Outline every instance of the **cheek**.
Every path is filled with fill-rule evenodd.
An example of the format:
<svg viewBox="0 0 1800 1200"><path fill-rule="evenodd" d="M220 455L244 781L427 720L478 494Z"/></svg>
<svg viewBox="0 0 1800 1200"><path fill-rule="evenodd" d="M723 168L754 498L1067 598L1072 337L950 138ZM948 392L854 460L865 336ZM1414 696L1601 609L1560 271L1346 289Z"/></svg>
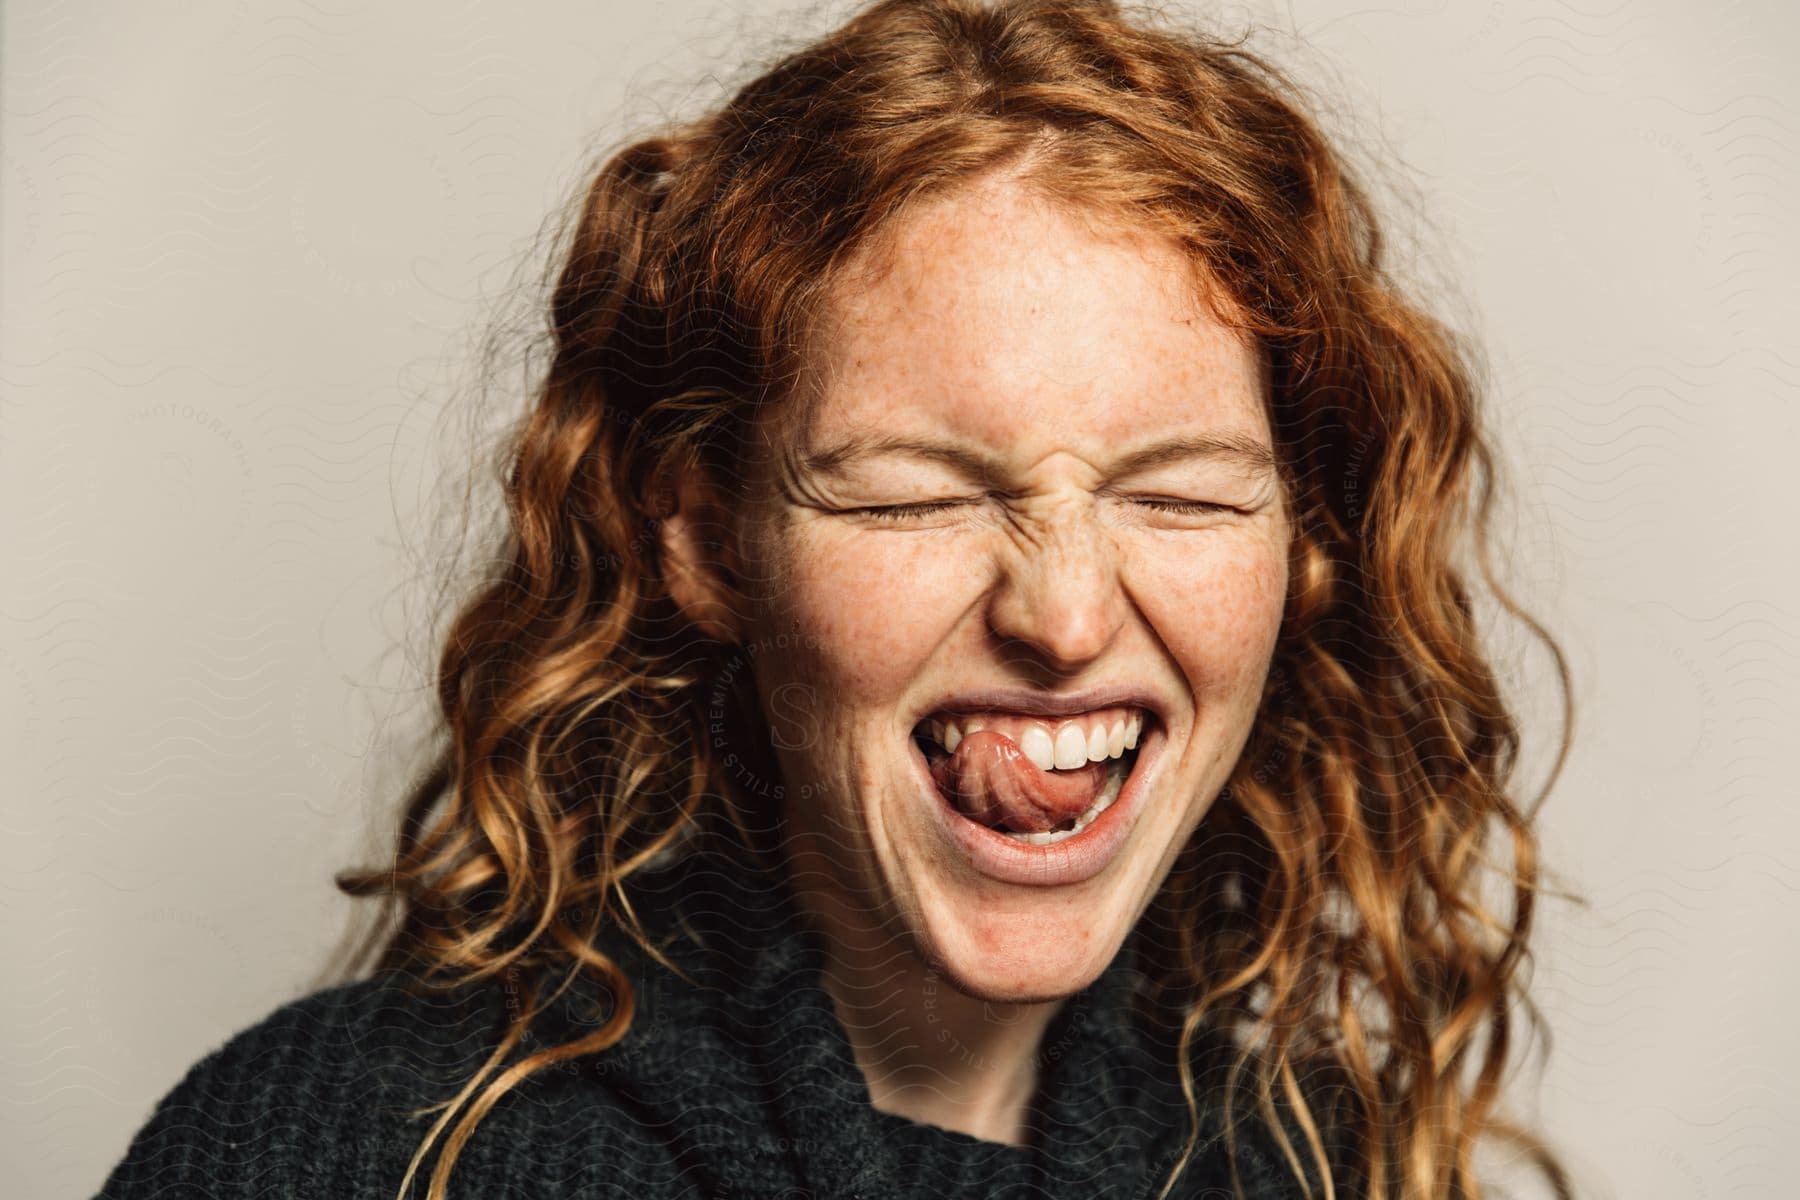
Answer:
<svg viewBox="0 0 1800 1200"><path fill-rule="evenodd" d="M959 557L933 544L929 535L864 533L837 537L801 530L789 535L769 606L775 629L805 646L803 670L832 705L891 699L911 684L981 587L968 570L958 568Z"/></svg>
<svg viewBox="0 0 1800 1200"><path fill-rule="evenodd" d="M1287 559L1285 553L1262 538L1181 549L1154 545L1142 546L1133 561L1134 592L1152 627L1200 696L1248 695L1253 703L1259 695L1279 632L1287 591Z"/></svg>

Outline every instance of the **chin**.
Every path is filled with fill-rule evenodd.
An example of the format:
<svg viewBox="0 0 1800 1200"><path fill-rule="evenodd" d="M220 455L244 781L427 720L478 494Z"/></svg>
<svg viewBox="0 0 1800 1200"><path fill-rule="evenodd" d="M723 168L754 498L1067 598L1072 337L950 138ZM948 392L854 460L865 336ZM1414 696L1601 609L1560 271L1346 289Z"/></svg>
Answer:
<svg viewBox="0 0 1800 1200"><path fill-rule="evenodd" d="M953 919L933 937L922 940L922 957L928 967L958 992L993 1003L1028 1004L1059 1001L1081 990L1101 974L1116 955L1128 931L1109 921L1095 921L1090 913L1081 915L1031 910L1030 905L1013 914L996 912L997 905L985 907L975 921Z"/></svg>

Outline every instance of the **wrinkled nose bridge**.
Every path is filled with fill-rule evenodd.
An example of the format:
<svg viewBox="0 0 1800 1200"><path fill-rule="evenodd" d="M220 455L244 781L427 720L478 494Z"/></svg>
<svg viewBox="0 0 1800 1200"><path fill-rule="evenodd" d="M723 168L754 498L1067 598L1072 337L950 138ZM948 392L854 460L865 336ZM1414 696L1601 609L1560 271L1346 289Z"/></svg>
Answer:
<svg viewBox="0 0 1800 1200"><path fill-rule="evenodd" d="M1117 546L1090 503L1072 503L1019 519L1009 539L989 620L999 636L1029 643L1051 658L1066 662L1079 662L1096 656L1111 642L1123 620L1124 608Z"/></svg>
<svg viewBox="0 0 1800 1200"><path fill-rule="evenodd" d="M1111 541L1089 507L1082 507L1072 503L1037 518L1014 539L1023 570L1064 577L1067 584L1074 585L1083 575L1101 576L1113 570Z"/></svg>

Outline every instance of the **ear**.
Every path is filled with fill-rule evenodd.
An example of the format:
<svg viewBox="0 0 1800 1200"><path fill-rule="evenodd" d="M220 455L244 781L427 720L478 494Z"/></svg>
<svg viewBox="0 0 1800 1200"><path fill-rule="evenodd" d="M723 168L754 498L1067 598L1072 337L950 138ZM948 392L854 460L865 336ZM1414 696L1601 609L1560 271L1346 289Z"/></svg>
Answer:
<svg viewBox="0 0 1800 1200"><path fill-rule="evenodd" d="M690 460L672 468L658 497L663 515L658 530L665 585L677 607L698 632L714 640L728 643L739 642L747 615L746 602L735 582L742 577L735 550L735 531L730 520L731 507L697 461Z"/></svg>

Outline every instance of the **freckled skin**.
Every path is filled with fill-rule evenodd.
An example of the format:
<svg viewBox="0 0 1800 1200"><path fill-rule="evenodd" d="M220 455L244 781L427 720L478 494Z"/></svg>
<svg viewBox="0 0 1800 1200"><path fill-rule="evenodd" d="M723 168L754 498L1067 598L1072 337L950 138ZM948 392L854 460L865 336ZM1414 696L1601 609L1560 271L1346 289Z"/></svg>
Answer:
<svg viewBox="0 0 1800 1200"><path fill-rule="evenodd" d="M887 274L840 288L815 356L824 384L805 421L768 419L739 541L758 589L741 636L800 640L796 649L757 656L752 667L763 699L786 687L789 745L781 751L796 891L826 927L834 961L827 980L879 1106L997 1140L1011 1140L1030 1084L1033 1050L1059 1000L1091 982L1113 957L1228 776L1248 735L1276 637L1287 580L1288 523L1275 477L1222 461L1169 463L1121 480L1113 467L1132 448L1177 435L1232 433L1270 444L1255 353L1190 301L1176 247L1138 234L1107 234L1035 200L1016 184L997 181L935 202L905 218ZM1121 853L1097 878L1067 887L1023 888L979 876L939 839L909 756L912 724L946 692L994 683L1065 691L1121 681L1149 686L1170 706L1162 775ZM804 452L856 435L945 440L993 461L995 473L979 480L913 455L882 455L828 471L808 471ZM957 499L951 511L884 522L856 508ZM1145 495L1231 505L1226 513L1174 515L1145 508ZM932 1029L914 1022L922 981L935 983Z"/></svg>

